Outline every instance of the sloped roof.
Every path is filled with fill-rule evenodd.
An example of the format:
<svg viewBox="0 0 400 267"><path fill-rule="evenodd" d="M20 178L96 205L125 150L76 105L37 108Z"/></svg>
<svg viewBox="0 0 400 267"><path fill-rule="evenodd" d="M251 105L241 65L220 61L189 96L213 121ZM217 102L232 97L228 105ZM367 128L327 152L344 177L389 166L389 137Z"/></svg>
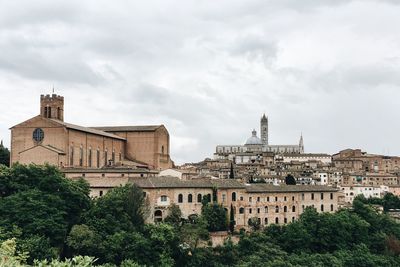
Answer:
<svg viewBox="0 0 400 267"><path fill-rule="evenodd" d="M48 119L50 120L60 124L64 126L69 129L77 130L78 131L85 132L97 135L113 138L113 139L126 140L125 138L109 133L99 130L87 127L80 126L54 119Z"/></svg>
<svg viewBox="0 0 400 267"><path fill-rule="evenodd" d="M213 187L220 188L244 188L244 185L242 183L232 179L211 179L203 178L188 180L182 180L176 177L168 176L157 176L159 177L138 178L134 178L129 181L136 184L142 188L215 188Z"/></svg>
<svg viewBox="0 0 400 267"><path fill-rule="evenodd" d="M66 128L97 135L113 138L113 139L126 140L125 138L109 133L96 129L81 126L69 123L59 120L50 118L46 118L40 115L31 118L23 122L13 126L9 129L12 129L16 127L31 127L29 126L24 126L27 124L32 121L36 119L41 119L54 124L54 126L60 125L66 127Z"/></svg>
<svg viewBox="0 0 400 267"><path fill-rule="evenodd" d="M129 182L129 178L123 178L125 177L117 178L107 178L101 177L103 178L84 178L90 185L91 188L112 188L127 184ZM82 178L72 178L72 180L77 180Z"/></svg>
<svg viewBox="0 0 400 267"><path fill-rule="evenodd" d="M142 126L109 126L93 127L90 128L94 129L109 132L145 132L154 131L161 127L163 127L163 125L144 125Z"/></svg>
<svg viewBox="0 0 400 267"><path fill-rule="evenodd" d="M42 147L44 148L52 151L59 154L65 154L65 152L59 149L49 145L43 145L39 144L19 152L19 154L23 153L27 151L38 147Z"/></svg>

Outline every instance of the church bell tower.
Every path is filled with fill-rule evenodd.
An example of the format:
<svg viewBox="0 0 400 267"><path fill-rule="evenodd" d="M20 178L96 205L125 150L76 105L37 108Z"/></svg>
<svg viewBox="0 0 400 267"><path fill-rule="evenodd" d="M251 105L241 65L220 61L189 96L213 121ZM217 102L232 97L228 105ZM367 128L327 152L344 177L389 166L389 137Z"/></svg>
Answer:
<svg viewBox="0 0 400 267"><path fill-rule="evenodd" d="M261 138L263 145L264 146L268 146L268 118L267 118L264 113L260 121L260 126Z"/></svg>
<svg viewBox="0 0 400 267"><path fill-rule="evenodd" d="M40 115L45 118L58 119L56 120L64 121L64 98L65 97L54 94L50 95L49 94L45 95L41 95L40 100Z"/></svg>

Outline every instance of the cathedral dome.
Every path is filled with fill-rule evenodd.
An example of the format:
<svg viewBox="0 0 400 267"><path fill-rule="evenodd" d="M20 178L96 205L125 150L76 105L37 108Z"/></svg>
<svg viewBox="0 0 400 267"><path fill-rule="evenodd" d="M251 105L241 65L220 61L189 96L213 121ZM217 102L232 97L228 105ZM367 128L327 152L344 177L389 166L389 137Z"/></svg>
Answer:
<svg viewBox="0 0 400 267"><path fill-rule="evenodd" d="M257 133L254 129L252 132L252 136L248 138L245 144L246 145L262 145L262 143L261 139L257 137Z"/></svg>

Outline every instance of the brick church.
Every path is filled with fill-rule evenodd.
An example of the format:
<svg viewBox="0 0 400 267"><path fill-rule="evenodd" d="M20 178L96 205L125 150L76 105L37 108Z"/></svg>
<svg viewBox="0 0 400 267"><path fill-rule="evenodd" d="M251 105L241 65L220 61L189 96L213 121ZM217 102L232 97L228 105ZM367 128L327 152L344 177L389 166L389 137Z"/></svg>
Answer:
<svg viewBox="0 0 400 267"><path fill-rule="evenodd" d="M40 95L40 114L23 122L11 127L11 164L18 162L24 164L42 164L47 163L58 166L63 169L101 169L122 166L140 167L157 170L171 168L173 163L170 157L170 141L168 131L164 125L136 126L119 126L85 127L64 122L64 97L52 93L52 95Z"/></svg>

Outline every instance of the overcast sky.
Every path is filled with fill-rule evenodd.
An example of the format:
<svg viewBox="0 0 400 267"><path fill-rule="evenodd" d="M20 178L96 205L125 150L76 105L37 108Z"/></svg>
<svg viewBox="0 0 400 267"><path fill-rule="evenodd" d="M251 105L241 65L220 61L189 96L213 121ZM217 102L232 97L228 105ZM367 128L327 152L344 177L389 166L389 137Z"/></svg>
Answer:
<svg viewBox="0 0 400 267"><path fill-rule="evenodd" d="M259 119L264 112L269 116L270 144L297 144L302 131L307 152L333 153L346 148L360 148L372 153L400 155L400 5L400 1L368 0L357 1L325 0L244 0L116 1L16 1L0 0L0 136L8 147L10 139L9 127L39 114L39 94L51 93L54 84L56 93L65 96L65 121L85 126L165 124L171 136L171 157L178 163L199 161L212 155L217 144L243 144L250 135L252 128L259 130Z"/></svg>

